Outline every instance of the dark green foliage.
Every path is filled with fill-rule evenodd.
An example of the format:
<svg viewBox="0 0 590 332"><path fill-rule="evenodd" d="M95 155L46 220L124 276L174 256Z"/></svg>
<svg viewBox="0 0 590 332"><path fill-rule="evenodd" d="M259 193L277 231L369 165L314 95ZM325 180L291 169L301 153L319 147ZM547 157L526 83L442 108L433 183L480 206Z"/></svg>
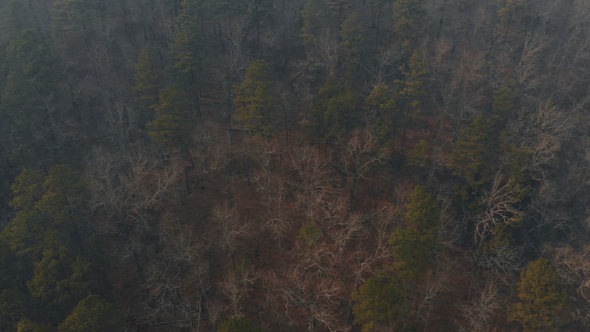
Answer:
<svg viewBox="0 0 590 332"><path fill-rule="evenodd" d="M519 302L509 308L509 313L510 319L518 322L524 327L524 331L528 332L537 331L558 331L560 327L568 323L570 319L570 305L568 297L559 279L557 269L546 259L542 258L531 262L526 270L522 271L518 288L518 292Z"/></svg>
<svg viewBox="0 0 590 332"><path fill-rule="evenodd" d="M14 330L17 323L22 319L20 318L25 317L26 297L20 290L12 288L13 289L4 289L0 294L0 328L4 331Z"/></svg>
<svg viewBox="0 0 590 332"><path fill-rule="evenodd" d="M401 69L404 76L404 80L397 80L396 83L398 86L398 98L404 101L408 109L410 114L418 114L422 113L423 98L427 95L427 86L429 83L429 74L427 64L421 52L417 49L413 51L413 52L409 60L409 66L403 66Z"/></svg>
<svg viewBox="0 0 590 332"><path fill-rule="evenodd" d="M4 306L7 311L0 324L13 324L19 321L17 328L23 330L40 331L58 323L64 319L80 299L85 298L91 292L103 294L108 293L105 267L106 263L95 245L91 245L84 257L80 255L83 250L83 241L76 226L85 221L89 196L88 186L80 177L78 173L65 165L57 165L50 169L47 177L38 171L27 169L23 170L12 186L14 197L11 204L17 211L15 216L2 231L0 235L0 243L8 252L3 252L1 264L3 267L14 256L18 258L18 264L9 270L14 271L13 280L9 283L0 278L0 287L7 287L0 297L0 306ZM14 294L19 300L10 305L1 301L6 294ZM51 325L37 324L28 319L47 322ZM45 314L40 316L33 308L31 303ZM25 293L20 292L23 287L29 291Z"/></svg>
<svg viewBox="0 0 590 332"><path fill-rule="evenodd" d="M180 146L189 144L190 135L195 123L196 115L190 106L190 97L177 85L170 85L160 91L159 98L160 102L155 109L156 113L156 119L147 126L150 130L149 135L160 143L171 146Z"/></svg>
<svg viewBox="0 0 590 332"><path fill-rule="evenodd" d="M257 60L250 65L246 72L246 76L242 84L233 86L236 94L234 101L236 115L237 119L245 124L246 129L253 131L258 135L265 137L272 136L276 129L276 124L279 116L278 101L272 90L272 81L273 75L271 66L263 60Z"/></svg>
<svg viewBox="0 0 590 332"><path fill-rule="evenodd" d="M397 0L394 5L394 11L393 15L395 22L395 32L399 34L401 38L407 42L408 40L415 39L420 31L422 30L420 26L420 20L424 15L426 13L424 9L424 0Z"/></svg>
<svg viewBox="0 0 590 332"><path fill-rule="evenodd" d="M146 45L141 51L135 69L135 77L136 85L132 88L137 102L142 111L140 119L142 125L146 122L152 120L154 111L158 103L159 86L162 79L159 75L156 74L155 63L153 56L153 51L150 45Z"/></svg>
<svg viewBox="0 0 590 332"><path fill-rule="evenodd" d="M47 324L42 324L35 322L31 321L28 317L18 322L16 331L19 332L54 332L55 330L51 325Z"/></svg>
<svg viewBox="0 0 590 332"><path fill-rule="evenodd" d="M389 330L404 331L408 326L408 315L410 312L410 308L405 301L406 293L406 287L399 279L380 272L373 277L367 280L353 295L354 304L353 309L355 323L363 326L363 332L375 331L380 327L385 327Z"/></svg>
<svg viewBox="0 0 590 332"><path fill-rule="evenodd" d="M381 146L385 147L393 145L393 141L398 120L397 118L398 112L392 90L385 85L376 85L366 100L372 116L373 124L373 135L376 141Z"/></svg>
<svg viewBox="0 0 590 332"><path fill-rule="evenodd" d="M511 88L503 86L493 91L493 100L492 107L494 116L500 124L504 124L510 117L516 102L516 96Z"/></svg>
<svg viewBox="0 0 590 332"><path fill-rule="evenodd" d="M425 168L430 166L430 146L428 142L424 140L420 140L414 147L414 149L408 153L409 160L408 161L409 165Z"/></svg>
<svg viewBox="0 0 590 332"><path fill-rule="evenodd" d="M84 300L80 301L63 323L59 325L59 332L84 332L88 331L107 332L123 331L123 321L121 312L112 304L95 295L89 295Z"/></svg>
<svg viewBox="0 0 590 332"><path fill-rule="evenodd" d="M12 184L11 189L14 195L13 199L10 204L14 208L20 210L30 210L34 208L36 204L44 194L43 182L45 181L45 175L37 170L29 169L24 169L16 178Z"/></svg>
<svg viewBox="0 0 590 332"><path fill-rule="evenodd" d="M23 210L18 212L8 225L3 230L1 234L2 240L5 241L12 251L19 256L26 256L31 254L34 256L39 256L41 252L41 242L43 238L43 235L47 228L49 223L48 219L35 210Z"/></svg>
<svg viewBox="0 0 590 332"><path fill-rule="evenodd" d="M22 73L34 90L37 95L45 95L51 92L55 87L54 85L58 78L56 64L48 46L44 42L36 33L30 30L25 30L20 33L17 39L10 42L7 49L6 55L10 70L14 72Z"/></svg>
<svg viewBox="0 0 590 332"><path fill-rule="evenodd" d="M78 173L69 167L64 165L55 165L49 172L43 185L46 192L36 205L38 210L52 217L58 225L63 223L74 224L78 224L82 222L86 212L86 205L89 198L89 188L87 183L81 179Z"/></svg>
<svg viewBox="0 0 590 332"><path fill-rule="evenodd" d="M53 316L61 314L72 307L74 300L71 295L70 289L67 280L69 273L69 268L72 262L74 255L67 246L63 245L64 241L55 230L48 230L44 238L43 245L43 252L41 260L35 263L34 277L26 283L32 296L40 299L47 304L51 311Z"/></svg>
<svg viewBox="0 0 590 332"><path fill-rule="evenodd" d="M302 226L299 230L298 239L308 246L312 246L316 244L322 240L323 235L321 229L313 222L308 222Z"/></svg>
<svg viewBox="0 0 590 332"><path fill-rule="evenodd" d="M9 73L6 79L6 85L1 100L0 107L4 112L10 126L10 139L12 156L18 156L22 159L32 159L37 157L49 147L55 143L55 135L51 117L52 110L50 102L56 99L56 83L59 77L55 61L48 47L36 32L29 30L23 30L15 40L11 40L6 50L6 57Z"/></svg>
<svg viewBox="0 0 590 332"><path fill-rule="evenodd" d="M524 14L526 7L526 0L497 0L501 7L498 11L498 16L499 22L496 27L499 36L508 39L518 37L522 32L522 27L520 24L519 20Z"/></svg>
<svg viewBox="0 0 590 332"><path fill-rule="evenodd" d="M396 275L403 281L408 282L418 282L422 280L426 271L430 265L430 258L434 251L437 244L438 232L440 225L440 210L435 196L429 193L427 187L421 186L416 186L406 207L406 211L403 218L405 223L405 227L396 229L389 240L392 247L392 252L395 259L394 267Z"/></svg>
<svg viewBox="0 0 590 332"><path fill-rule="evenodd" d="M316 52L318 52L316 43L327 28L327 23L329 16L328 8L325 0L308 0L305 5L301 13L303 20L303 26L301 30L301 36L306 50L309 57L317 56Z"/></svg>
<svg viewBox="0 0 590 332"><path fill-rule="evenodd" d="M172 67L172 72L176 82L173 89L180 91L191 96L197 116L201 118L201 112L199 92L200 77L202 69L203 57L200 35L196 19L200 1L196 0L184 0L182 12L179 17L180 27L174 37L174 42L170 47L170 56L173 62ZM160 98L162 103L162 94Z"/></svg>
<svg viewBox="0 0 590 332"><path fill-rule="evenodd" d="M244 317L236 317L225 321L221 323L217 331L220 332L262 332L263 330L252 323L248 318Z"/></svg>
<svg viewBox="0 0 590 332"><path fill-rule="evenodd" d="M470 125L460 131L461 139L454 144L450 155L449 166L455 175L463 177L467 183L459 192L463 199L467 201L474 199L478 194L485 180L484 172L489 166L489 157L490 151L488 145L490 130L488 122L484 116L478 116Z"/></svg>
<svg viewBox="0 0 590 332"><path fill-rule="evenodd" d="M312 114L313 119L312 129L315 137L329 141L338 140L351 131L356 127L359 115L358 104L359 106L358 96L348 87L343 87L340 81L333 77L330 77L323 88L319 92L320 99L317 101Z"/></svg>
<svg viewBox="0 0 590 332"><path fill-rule="evenodd" d="M341 36L341 61L345 76L349 81L353 82L355 78L354 73L355 69L360 58L361 47L362 45L361 24L357 13L353 12L349 16L342 24L340 32Z"/></svg>

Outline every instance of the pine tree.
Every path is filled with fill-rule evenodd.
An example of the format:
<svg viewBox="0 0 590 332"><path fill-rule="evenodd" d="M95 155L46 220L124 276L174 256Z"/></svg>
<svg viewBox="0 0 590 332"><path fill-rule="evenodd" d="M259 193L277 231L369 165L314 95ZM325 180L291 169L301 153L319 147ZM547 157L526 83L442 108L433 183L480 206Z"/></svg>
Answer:
<svg viewBox="0 0 590 332"><path fill-rule="evenodd" d="M361 24L357 12L353 12L349 16L342 24L340 32L341 38L341 42L340 46L341 50L341 61L345 76L350 85L355 81L354 71L360 58L360 55L362 38L361 31Z"/></svg>
<svg viewBox="0 0 590 332"><path fill-rule="evenodd" d="M404 80L396 80L397 89L397 98L401 107L404 111L403 118L403 129L401 151L402 156L405 148L407 130L412 118L423 113L423 100L427 93L427 89L429 82L429 73L427 64L421 52L416 48L410 57L408 66L402 66L401 70L404 76Z"/></svg>
<svg viewBox="0 0 590 332"><path fill-rule="evenodd" d="M221 323L217 331L220 332L262 332L263 330L252 323L248 318L244 317L240 318L236 317L225 321Z"/></svg>
<svg viewBox="0 0 590 332"><path fill-rule="evenodd" d="M234 87L236 94L234 101L236 115L238 120L245 123L246 129L254 131L258 135L265 137L272 136L275 131L275 126L278 116L278 102L272 91L272 69L270 65L263 60L257 60L248 67L245 78L243 83Z"/></svg>
<svg viewBox="0 0 590 332"><path fill-rule="evenodd" d="M399 228L391 235L390 242L395 260L394 267L395 273L402 281L409 282L420 282L429 266L429 260L437 245L438 232L440 224L440 210L435 196L429 193L427 187L423 186L416 186L406 207L406 211L404 217L405 227Z"/></svg>
<svg viewBox="0 0 590 332"><path fill-rule="evenodd" d="M406 293L406 289L402 282L398 279L382 272L379 272L373 277L369 279L352 295L355 302L353 308L353 312L355 317L354 322L363 326L362 332L368 332L378 330L379 327L385 327L389 330L393 329L397 331L402 331L407 325L407 319L410 309L405 302Z"/></svg>
<svg viewBox="0 0 590 332"><path fill-rule="evenodd" d="M147 122L153 120L154 114L154 110L158 103L159 83L162 79L156 74L151 45L146 45L141 51L139 55L138 62L135 67L135 78L136 84L132 89L135 94L136 100L142 112L140 119L140 125L143 126Z"/></svg>
<svg viewBox="0 0 590 332"><path fill-rule="evenodd" d="M89 331L104 332L121 331L125 325L120 311L112 304L95 295L90 295L83 300L80 301L63 323L59 325L59 330L65 332L82 332Z"/></svg>
<svg viewBox="0 0 590 332"><path fill-rule="evenodd" d="M417 38L420 26L418 21L425 15L424 4L424 0L397 0L394 4L394 12L393 16L395 21L395 32L399 34L406 46L412 40Z"/></svg>
<svg viewBox="0 0 590 332"><path fill-rule="evenodd" d="M190 105L190 97L177 85L170 85L160 91L159 96L160 101L158 105L155 109L156 113L156 119L148 125L150 132L148 134L158 142L169 146L186 147L189 143L190 139L190 135L195 123L195 115L192 111Z"/></svg>
<svg viewBox="0 0 590 332"><path fill-rule="evenodd" d="M525 332L540 331L558 331L560 327L569 322L570 305L568 297L560 281L557 270L548 259L541 258L530 263L526 270L522 271L518 288L519 301L509 309L509 318L522 324Z"/></svg>
<svg viewBox="0 0 590 332"><path fill-rule="evenodd" d="M373 136L380 146L393 146L398 119L398 109L391 89L385 85L380 84L374 87L374 88L367 99L367 105L369 106L371 117L373 120Z"/></svg>
<svg viewBox="0 0 590 332"><path fill-rule="evenodd" d="M174 37L174 42L170 47L170 55L173 61L172 72L175 77L177 82L176 89L183 90L191 96L197 117L202 117L200 103L199 86L200 82L199 77L203 68L203 53L201 49L201 40L198 27L197 16L200 9L200 0L185 0L182 4L183 8L179 18L180 26Z"/></svg>
<svg viewBox="0 0 590 332"><path fill-rule="evenodd" d="M468 126L460 131L462 138L453 145L449 160L449 167L455 175L463 177L467 183L459 188L459 193L463 200L471 205L476 200L479 195L485 179L484 172L489 167L489 155L490 153L488 145L490 137L490 127L485 117L480 115Z"/></svg>
<svg viewBox="0 0 590 332"><path fill-rule="evenodd" d="M317 55L316 43L327 28L327 23L329 16L326 0L308 0L305 5L301 13L303 20L303 26L301 30L301 36L309 59Z"/></svg>
<svg viewBox="0 0 590 332"><path fill-rule="evenodd" d="M312 127L314 136L321 139L332 140L337 140L353 130L357 124L359 103L357 95L352 91L351 87L343 87L334 77L330 77L319 93L320 98L315 105L312 115Z"/></svg>

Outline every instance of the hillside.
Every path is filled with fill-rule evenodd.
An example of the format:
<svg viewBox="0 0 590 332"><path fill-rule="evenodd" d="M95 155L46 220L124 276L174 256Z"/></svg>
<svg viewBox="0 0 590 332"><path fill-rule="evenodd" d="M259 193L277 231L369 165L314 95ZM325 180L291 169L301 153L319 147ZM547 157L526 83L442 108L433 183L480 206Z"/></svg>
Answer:
<svg viewBox="0 0 590 332"><path fill-rule="evenodd" d="M584 1L474 0L116 0L15 0L0 3L0 170L4 175L0 183L0 331L581 331L590 329L589 185L590 148L590 5Z"/></svg>

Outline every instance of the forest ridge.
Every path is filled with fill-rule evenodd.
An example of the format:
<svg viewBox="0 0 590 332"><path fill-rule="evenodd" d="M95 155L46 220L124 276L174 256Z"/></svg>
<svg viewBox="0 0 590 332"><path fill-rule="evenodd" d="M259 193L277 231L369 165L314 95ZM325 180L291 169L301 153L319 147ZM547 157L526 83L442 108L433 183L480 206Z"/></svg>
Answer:
<svg viewBox="0 0 590 332"><path fill-rule="evenodd" d="M580 331L590 329L589 185L590 149L590 2L579 0L13 0L0 2L0 172L0 230L0 331Z"/></svg>

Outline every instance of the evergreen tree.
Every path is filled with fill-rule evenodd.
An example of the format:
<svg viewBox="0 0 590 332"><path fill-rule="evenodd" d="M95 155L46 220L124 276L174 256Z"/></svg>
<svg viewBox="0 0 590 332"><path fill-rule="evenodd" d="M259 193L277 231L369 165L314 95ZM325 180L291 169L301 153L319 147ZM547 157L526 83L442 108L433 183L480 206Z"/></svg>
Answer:
<svg viewBox="0 0 590 332"><path fill-rule="evenodd" d="M312 115L313 124L312 125L314 136L321 139L327 139L328 141L341 139L346 134L353 130L357 124L359 103L357 95L352 91L350 87L343 87L334 77L330 77L323 88L319 92L320 97L315 106Z"/></svg>
<svg viewBox="0 0 590 332"><path fill-rule="evenodd" d="M410 124L412 118L423 113L423 100L427 93L427 87L429 83L429 76L428 67L421 52L417 48L412 54L409 60L409 65L401 68L404 78L403 80L396 80L397 90L397 98L398 102L405 113L403 116L403 130L401 150L403 156L407 135L407 130Z"/></svg>
<svg viewBox="0 0 590 332"><path fill-rule="evenodd" d="M153 120L154 110L158 103L158 95L161 79L155 70L155 63L153 57L151 45L146 45L141 51L139 55L138 62L135 67L135 78L136 84L133 88L136 100L142 112L140 118L140 126L144 126L146 122Z"/></svg>
<svg viewBox="0 0 590 332"><path fill-rule="evenodd" d="M369 108L373 125L373 135L380 146L393 146L398 120L398 111L393 94L390 88L381 84L374 87L367 99L367 104Z"/></svg>
<svg viewBox="0 0 590 332"><path fill-rule="evenodd" d="M340 46L341 50L341 60L346 79L351 84L356 80L354 75L357 64L360 59L360 55L362 38L361 31L361 24L357 12L354 12L342 23L340 32L341 38L341 42Z"/></svg>
<svg viewBox="0 0 590 332"><path fill-rule="evenodd" d="M14 208L20 210L32 210L44 194L43 182L45 181L45 175L37 170L29 169L24 169L15 179L13 184L11 187L14 196L10 204Z"/></svg>
<svg viewBox="0 0 590 332"><path fill-rule="evenodd" d="M124 326L121 312L112 304L95 295L90 294L83 300L79 302L70 315L66 318L64 322L59 325L59 331L66 332L84 332L88 331L107 332L122 331Z"/></svg>
<svg viewBox="0 0 590 332"><path fill-rule="evenodd" d="M317 56L318 49L316 44L322 34L326 32L328 26L327 23L329 20L329 14L328 7L325 0L307 0L307 1L301 13L303 20L303 26L301 30L301 35L308 57L311 58Z"/></svg>
<svg viewBox="0 0 590 332"><path fill-rule="evenodd" d="M514 92L510 87L506 86L501 86L501 87L493 91L493 98L492 107L494 119L495 119L499 126L503 126L510 117L514 107L516 100L516 96Z"/></svg>
<svg viewBox="0 0 590 332"><path fill-rule="evenodd" d="M263 60L257 60L250 65L246 72L246 76L243 83L234 87L236 94L234 102L237 119L246 124L246 129L251 130L264 137L271 136L275 130L275 126L278 116L278 102L272 91L272 69L270 65Z"/></svg>
<svg viewBox="0 0 590 332"><path fill-rule="evenodd" d="M262 332L263 330L252 323L248 318L244 317L239 318L235 317L221 323L217 331L220 332Z"/></svg>
<svg viewBox="0 0 590 332"><path fill-rule="evenodd" d="M397 0L394 4L394 12L393 16L395 21L395 32L399 34L406 46L409 46L410 41L416 39L420 30L420 19L425 16L424 4L424 0Z"/></svg>
<svg viewBox="0 0 590 332"><path fill-rule="evenodd" d="M201 50L201 42L198 24L196 20L200 6L200 0L184 0L182 12L179 17L180 27L176 33L174 38L174 42L170 47L170 55L173 61L172 70L178 84L175 85L177 89L185 90L192 97L192 101L196 111L197 117L201 118L201 111L199 91L199 75L201 74L203 61L203 54Z"/></svg>
<svg viewBox="0 0 590 332"><path fill-rule="evenodd" d="M36 203L36 208L47 215L52 217L57 225L66 223L72 225L81 223L86 212L87 207L86 205L89 198L89 191L88 184L80 178L79 173L65 165L56 165L50 169L49 173L43 184L45 193L41 199Z"/></svg>
<svg viewBox="0 0 590 332"><path fill-rule="evenodd" d="M155 109L156 113L156 119L147 126L150 130L149 135L158 142L166 145L184 147L188 146L190 139L190 135L195 123L195 116L190 107L190 97L177 85L170 85L160 91L159 96L160 101L158 105Z"/></svg>
<svg viewBox="0 0 590 332"><path fill-rule="evenodd" d="M382 272L379 272L373 277L367 280L353 295L354 304L353 311L355 317L354 322L363 326L362 331L367 332L378 330L379 327L385 327L389 330L403 331L409 325L407 319L410 309L405 301L406 293L406 289L401 281Z"/></svg>
<svg viewBox="0 0 590 332"><path fill-rule="evenodd" d="M484 116L480 115L468 126L460 131L461 138L453 145L449 160L449 166L455 175L463 177L466 183L459 188L459 193L463 200L471 205L476 202L485 180L485 176L484 171L489 167L489 157L490 151L488 146L490 137L490 128L488 122Z"/></svg>
<svg viewBox="0 0 590 332"><path fill-rule="evenodd" d="M394 267L396 274L402 281L409 282L420 282L429 266L429 260L437 244L438 232L440 225L440 210L435 196L429 193L425 186L416 186L406 207L406 211L404 215L405 227L399 228L391 235L390 242L395 260Z"/></svg>
<svg viewBox="0 0 590 332"><path fill-rule="evenodd" d="M497 12L499 21L496 27L499 36L506 39L515 39L521 36L523 32L523 28L520 24L519 19L523 17L526 10L526 0L497 0L501 7Z"/></svg>
<svg viewBox="0 0 590 332"><path fill-rule="evenodd" d="M52 117L54 110L52 104L57 95L56 83L59 77L55 61L48 47L38 34L30 30L23 30L16 39L11 41L6 50L6 57L9 71L4 92L1 99L0 107L5 113L10 126L10 139L13 157L19 156L22 162L30 163L32 159L40 162L41 157L56 145L55 129Z"/></svg>
<svg viewBox="0 0 590 332"><path fill-rule="evenodd" d="M509 309L509 319L519 322L523 327L525 332L540 331L558 331L561 327L569 322L570 305L568 297L559 279L557 269L547 259L541 258L530 263L526 270L522 271L518 288L519 301Z"/></svg>
<svg viewBox="0 0 590 332"><path fill-rule="evenodd" d="M28 318L26 318L18 322L16 331L19 332L54 332L55 330L51 325L47 324L42 324L35 322L34 322Z"/></svg>

